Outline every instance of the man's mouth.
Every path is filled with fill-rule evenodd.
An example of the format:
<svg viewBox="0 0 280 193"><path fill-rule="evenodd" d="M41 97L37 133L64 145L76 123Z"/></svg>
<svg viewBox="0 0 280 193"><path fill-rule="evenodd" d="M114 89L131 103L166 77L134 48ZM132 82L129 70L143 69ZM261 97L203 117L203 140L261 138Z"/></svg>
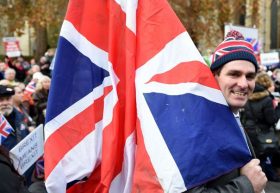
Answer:
<svg viewBox="0 0 280 193"><path fill-rule="evenodd" d="M237 96L246 96L247 94L247 92L245 92L233 91L232 93Z"/></svg>

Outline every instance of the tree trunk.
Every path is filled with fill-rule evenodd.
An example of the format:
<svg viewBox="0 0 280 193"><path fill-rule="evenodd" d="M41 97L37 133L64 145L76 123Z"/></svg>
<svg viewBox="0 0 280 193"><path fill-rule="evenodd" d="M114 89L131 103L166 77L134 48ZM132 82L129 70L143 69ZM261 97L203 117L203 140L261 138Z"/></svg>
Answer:
<svg viewBox="0 0 280 193"><path fill-rule="evenodd" d="M36 24L35 27L36 38L35 39L35 44L34 57L36 58L37 62L41 56L43 56L46 51L47 51L48 47L47 29L46 26L43 26L39 24Z"/></svg>

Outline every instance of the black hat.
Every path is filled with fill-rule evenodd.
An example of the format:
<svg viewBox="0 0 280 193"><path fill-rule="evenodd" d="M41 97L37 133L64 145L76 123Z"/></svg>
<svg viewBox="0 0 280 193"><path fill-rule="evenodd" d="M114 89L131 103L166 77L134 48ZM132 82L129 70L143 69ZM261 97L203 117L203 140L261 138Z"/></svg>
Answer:
<svg viewBox="0 0 280 193"><path fill-rule="evenodd" d="M15 94L14 90L12 88L2 85L0 85L0 97L2 97L11 96Z"/></svg>

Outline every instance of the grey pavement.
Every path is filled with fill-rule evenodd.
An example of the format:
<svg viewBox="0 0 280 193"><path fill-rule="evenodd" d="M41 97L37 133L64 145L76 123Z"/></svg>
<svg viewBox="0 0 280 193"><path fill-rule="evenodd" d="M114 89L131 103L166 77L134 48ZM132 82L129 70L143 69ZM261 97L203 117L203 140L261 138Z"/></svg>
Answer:
<svg viewBox="0 0 280 193"><path fill-rule="evenodd" d="M280 182L270 182L270 180L267 184L266 188L265 189L265 193L280 193Z"/></svg>

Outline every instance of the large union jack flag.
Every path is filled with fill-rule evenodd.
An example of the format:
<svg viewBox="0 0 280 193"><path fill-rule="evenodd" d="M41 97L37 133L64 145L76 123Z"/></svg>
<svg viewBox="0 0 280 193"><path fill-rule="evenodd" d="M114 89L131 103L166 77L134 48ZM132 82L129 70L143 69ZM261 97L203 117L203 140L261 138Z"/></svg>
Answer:
<svg viewBox="0 0 280 193"><path fill-rule="evenodd" d="M243 136L212 75L183 26L165 0L70 0L67 13L62 27L55 61L51 88L49 97L45 130L45 167L46 185L49 193L88 193L173 192L181 192L210 180L241 166L248 162L251 156Z"/></svg>
<svg viewBox="0 0 280 193"><path fill-rule="evenodd" d="M12 126L9 124L5 117L1 114L0 115L0 145L6 140L9 135L13 130Z"/></svg>

